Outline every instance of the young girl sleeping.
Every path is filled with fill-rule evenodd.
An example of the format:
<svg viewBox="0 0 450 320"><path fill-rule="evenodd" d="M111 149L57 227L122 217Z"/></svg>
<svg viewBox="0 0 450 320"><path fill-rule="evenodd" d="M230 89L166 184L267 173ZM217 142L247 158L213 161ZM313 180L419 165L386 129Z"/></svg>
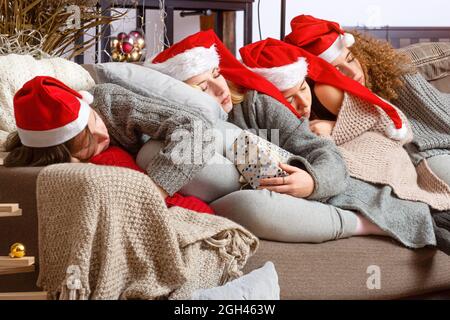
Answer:
<svg viewBox="0 0 450 320"><path fill-rule="evenodd" d="M412 140L412 134L406 117L394 106L380 99L378 104L374 105L372 101L377 97L359 83L344 76L321 59L307 54L304 50L274 39L268 39L241 48L240 52L244 63L248 65L251 69L277 84L282 92L289 97L288 93L299 89L296 87L280 86L278 79L285 79L290 76L290 72L299 73L291 67L281 67L283 57L296 57L300 60L307 57L311 75L317 83L325 83L315 85L325 87L333 93L327 100L332 100L341 95L340 105L336 106L337 120L331 124L328 132L319 132L319 128L312 128L320 135L327 136L338 145L347 165L351 177L377 185L386 186L392 195L390 199L386 198L384 205L380 198L377 204L381 207L389 203L399 202L399 199L410 200L413 207L415 202L421 202L427 204L429 208L422 206L425 213L429 214L438 219L447 217L450 211L450 187L430 170L425 159L416 168L403 146ZM401 130L395 130L391 124L398 120L401 124ZM293 98L301 94L301 88ZM383 103L383 109L379 108L379 103Z"/></svg>
<svg viewBox="0 0 450 320"><path fill-rule="evenodd" d="M271 140L270 129L278 129L280 146L294 155L288 164L279 164L290 176L282 178L263 179L259 190L238 190L229 194L224 194L210 204L217 213L240 223L260 237L273 240L293 242L320 242L357 235L375 234L392 236L407 246L416 248L436 243L431 215L426 203L417 203L396 198L388 187L379 187L354 178L348 178L343 159L331 140L318 137L310 132L308 120L300 116L308 114L308 106L303 106L302 97L295 97L297 91L302 96L309 89L298 72L277 77L283 85L292 84L281 89L286 97L270 82L244 67L234 58L212 32L208 31L190 36L155 57L149 67L172 76L214 97L224 110L229 112L228 121L243 129L268 130L267 140ZM300 57L293 51L276 48L272 56L279 57L283 53L296 61ZM140 151L141 165L147 166L149 159L145 159L145 153L152 149L152 141ZM318 78L326 70L316 69L312 76ZM225 176L218 171L215 180L225 180ZM396 114L390 105L383 106L389 113ZM252 68L270 69L270 66L252 66ZM283 71L282 65L277 65L275 69ZM397 130L391 130L390 135L398 134ZM377 98L370 97L371 101L381 101ZM402 129L401 122L394 124Z"/></svg>
<svg viewBox="0 0 450 320"><path fill-rule="evenodd" d="M389 42L356 32L345 32L338 23L317 18L307 15L299 15L291 20L292 32L286 36L285 41L323 59L344 75L358 82L379 96L395 104L406 116L410 124L414 139L407 146L407 150L416 165L425 159L430 167L438 177L450 185L450 102L449 95L439 91L428 82L413 66L409 58L401 51L393 49ZM321 85L313 89L317 97L315 105L315 112L320 120L313 122L318 129L330 132L342 101L342 94L333 87Z"/></svg>
<svg viewBox="0 0 450 320"><path fill-rule="evenodd" d="M17 127L17 131L9 136L7 144L8 155L5 159L5 166L44 166L56 163L73 162L89 162L97 164L120 166L143 172L135 163L134 158L124 149L127 145L132 150L138 148L141 134L145 133L154 138L161 138L175 130L173 123L177 123L185 128L195 120L209 127L210 119L201 118L198 113L186 109L182 106L167 105L167 100L156 101L159 97L146 98L133 93L119 86L110 84L100 85L94 88L95 102L92 95L87 92L76 92L58 80L48 76L39 76L27 82L14 96L14 109ZM193 299L279 299L279 290L275 268L272 263L266 263L263 267L228 283L224 286L198 290L193 293ZM185 197L172 191L178 189L177 182L170 183L170 179L176 178L177 174L176 170L192 170L192 166L173 163L168 156L165 163L154 165L151 172L147 171L149 175L168 179L159 190L169 207L174 205L196 210L201 212L212 213L211 207L194 197ZM171 142L167 142L166 147L171 148ZM184 175L182 183L189 179ZM185 116L180 116L177 112L183 112ZM156 170L168 170L168 172L159 172Z"/></svg>
<svg viewBox="0 0 450 320"><path fill-rule="evenodd" d="M129 153L119 146L110 146L111 138L104 121L97 111L89 106L94 102L91 94L87 92L78 93L69 88L59 81L50 77L36 77L25 84L21 90L15 95L14 102L18 131L10 136L6 145L6 151L10 153L5 159L5 166L42 166L54 163L69 162L89 162L101 165L109 165L125 167L143 172ZM207 204L194 197L184 197L177 192L170 196L163 189L159 188L161 194L169 207L175 205L201 212L209 213L213 212ZM112 122L119 119L109 116L110 112L104 112L110 122L109 126L115 128L114 133L120 127ZM60 111L62 107L69 109L68 116ZM142 130L150 134L150 130ZM34 109L29 106L36 105ZM98 110L106 111L100 107Z"/></svg>

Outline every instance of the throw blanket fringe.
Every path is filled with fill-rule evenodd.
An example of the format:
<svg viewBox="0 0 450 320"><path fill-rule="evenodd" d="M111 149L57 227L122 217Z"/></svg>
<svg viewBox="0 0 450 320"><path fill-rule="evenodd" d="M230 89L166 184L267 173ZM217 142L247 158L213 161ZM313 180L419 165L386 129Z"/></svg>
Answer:
<svg viewBox="0 0 450 320"><path fill-rule="evenodd" d="M215 237L211 237L205 240L205 242L212 247L218 248L219 254L226 262L227 266L224 271L220 281L220 285L239 277L243 274L240 269L239 260L247 260L251 253L250 250L253 239L246 236L239 235L240 231L236 230L224 230Z"/></svg>

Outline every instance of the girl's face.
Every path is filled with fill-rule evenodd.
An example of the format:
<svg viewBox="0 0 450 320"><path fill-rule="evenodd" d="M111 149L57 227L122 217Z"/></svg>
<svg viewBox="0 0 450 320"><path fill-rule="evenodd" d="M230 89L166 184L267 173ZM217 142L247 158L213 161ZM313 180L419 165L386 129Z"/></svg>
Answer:
<svg viewBox="0 0 450 320"><path fill-rule="evenodd" d="M305 80L299 83L294 87L281 92L287 100L299 113L302 117L309 118L311 114L312 96L310 87Z"/></svg>
<svg viewBox="0 0 450 320"><path fill-rule="evenodd" d="M81 150L71 156L77 159L89 160L93 156L97 155L108 148L110 141L109 134L107 130L106 126L101 118L95 110L91 109L91 111L87 125L92 136L92 139L85 134L79 138L83 140L79 143L83 146Z"/></svg>
<svg viewBox="0 0 450 320"><path fill-rule="evenodd" d="M230 90L226 81L224 77L220 73L220 71L217 67L208 71L193 77L185 81L185 83L201 90L214 98L221 106L226 113L229 113L233 107L231 97Z"/></svg>
<svg viewBox="0 0 450 320"><path fill-rule="evenodd" d="M344 48L344 49L340 56L330 63L334 66L344 75L351 78L356 81L365 86L365 78L363 69L359 61L353 55L348 48Z"/></svg>

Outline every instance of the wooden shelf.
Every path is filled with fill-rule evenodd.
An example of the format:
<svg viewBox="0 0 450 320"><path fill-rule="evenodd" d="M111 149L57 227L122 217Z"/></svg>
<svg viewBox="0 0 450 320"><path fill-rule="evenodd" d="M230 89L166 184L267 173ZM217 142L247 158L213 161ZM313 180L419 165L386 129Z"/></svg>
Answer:
<svg viewBox="0 0 450 320"><path fill-rule="evenodd" d="M22 273L35 272L35 257L11 258L8 256L0 256L0 275L15 274Z"/></svg>
<svg viewBox="0 0 450 320"><path fill-rule="evenodd" d="M0 218L5 217L11 217L22 216L22 209L18 209L17 211L11 212L0 212Z"/></svg>
<svg viewBox="0 0 450 320"><path fill-rule="evenodd" d="M47 300L47 292L43 291L44 292L18 292L0 293L0 300Z"/></svg>
<svg viewBox="0 0 450 320"><path fill-rule="evenodd" d="M20 216L22 215L22 211L19 207L19 204L17 203L0 203L0 217L7 217Z"/></svg>
<svg viewBox="0 0 450 320"><path fill-rule="evenodd" d="M22 258L12 258L8 256L0 256L0 268L12 268L27 267L35 264L35 258L31 256L27 256Z"/></svg>
<svg viewBox="0 0 450 320"><path fill-rule="evenodd" d="M31 266L12 267L0 267L0 275L7 275L12 274L25 273L34 272L35 270L35 265L29 265Z"/></svg>

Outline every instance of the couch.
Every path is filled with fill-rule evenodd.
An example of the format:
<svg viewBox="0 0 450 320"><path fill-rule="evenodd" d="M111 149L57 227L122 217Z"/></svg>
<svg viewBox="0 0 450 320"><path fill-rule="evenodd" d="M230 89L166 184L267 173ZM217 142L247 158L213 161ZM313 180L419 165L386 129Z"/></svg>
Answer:
<svg viewBox="0 0 450 320"><path fill-rule="evenodd" d="M450 299L450 257L432 248L424 248L417 250L407 249L391 238L370 236L368 237L356 237L318 244L296 243L283 243L261 240L260 247L247 264L244 271L248 272L260 266L266 261L273 261L278 273L282 299L407 299L416 298L431 299L442 298ZM27 254L37 258L35 271L20 274L0 275L0 292L25 291L39 291L36 282L39 270L36 195L36 179L41 168L6 168L0 165L0 203L19 203L23 213L21 217L12 217L0 218L0 255L6 255L10 244L22 241L27 247ZM410 55L418 69L429 81L441 91L450 93L450 44L429 43L412 45L402 50Z"/></svg>

